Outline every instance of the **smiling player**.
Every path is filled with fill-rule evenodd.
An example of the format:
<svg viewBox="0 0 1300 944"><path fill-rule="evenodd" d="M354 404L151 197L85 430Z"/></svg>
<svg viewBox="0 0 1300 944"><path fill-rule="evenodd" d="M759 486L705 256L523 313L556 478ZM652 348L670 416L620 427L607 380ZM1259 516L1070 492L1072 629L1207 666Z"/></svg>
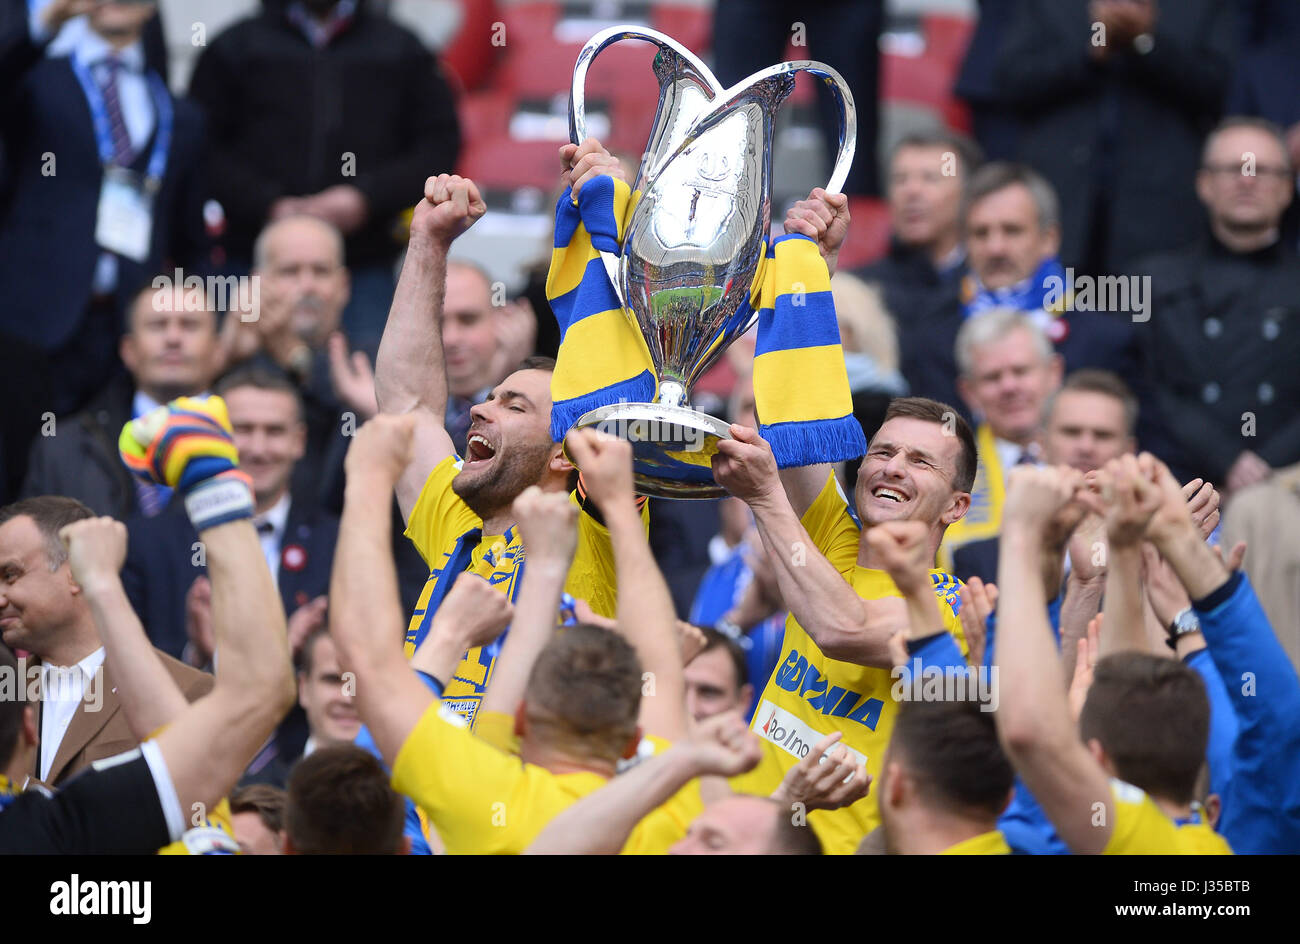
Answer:
<svg viewBox="0 0 1300 944"><path fill-rule="evenodd" d="M579 517L579 542L565 590L575 597L586 599L595 613L613 618L616 605L616 580L609 534L587 503L575 471L550 436L551 374L554 364L549 358L531 357L492 390L486 402L473 406L464 459L457 456L444 424L448 391L440 329L447 270L447 253L452 242L487 210L473 181L456 176L442 175L426 180L424 197L414 211L408 251L376 361L375 389L381 412L415 416L413 459L397 484L396 495L407 525L406 532L431 569L406 631L408 658L427 632L433 615L457 575L469 569L513 599L521 583L524 549L510 511L515 498L532 484L546 491L571 491L584 512ZM470 650L452 678L445 680L444 702L472 723L505 635L493 644ZM599 154L572 168L575 188L590 175L609 171Z"/></svg>
<svg viewBox="0 0 1300 944"><path fill-rule="evenodd" d="M732 426L733 441L722 440L713 468L717 481L749 505L791 615L786 622L781 658L760 699L752 729L764 739L765 758L756 770L732 784L750 792L769 792L827 733L843 732L842 744L866 760L867 770L877 783L898 706L891 696L890 636L908 626L906 604L867 538L872 527L891 521L921 521L927 525L926 560L932 562L947 527L967 513L978 458L970 428L950 406L920 398L894 399L863 460L855 489L856 517L828 465L807 466L779 472L768 444L749 428ZM881 822L875 793L840 810L813 812L809 818L828 853L853 851L859 839ZM938 597L941 625L963 644L957 580L933 569L929 578Z"/></svg>

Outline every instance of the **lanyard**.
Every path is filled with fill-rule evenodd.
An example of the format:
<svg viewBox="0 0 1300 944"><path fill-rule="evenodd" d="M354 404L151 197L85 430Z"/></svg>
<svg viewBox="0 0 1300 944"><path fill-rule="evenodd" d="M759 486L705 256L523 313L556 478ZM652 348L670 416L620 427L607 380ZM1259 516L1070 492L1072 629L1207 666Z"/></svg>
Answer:
<svg viewBox="0 0 1300 944"><path fill-rule="evenodd" d="M157 73L147 72L146 77L156 110L157 128L154 144L146 172L146 176L151 189L157 189L165 173L173 124L173 107L171 98ZM102 90L91 74L85 63L74 54L69 60L82 88L90 108L100 159L106 165L113 164L114 147Z"/></svg>

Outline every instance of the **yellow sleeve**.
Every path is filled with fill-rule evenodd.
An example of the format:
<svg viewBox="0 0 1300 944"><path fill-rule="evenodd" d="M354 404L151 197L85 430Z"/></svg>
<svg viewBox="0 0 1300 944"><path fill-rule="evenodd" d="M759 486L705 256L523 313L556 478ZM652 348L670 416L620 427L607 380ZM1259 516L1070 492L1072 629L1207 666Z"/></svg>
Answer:
<svg viewBox="0 0 1300 944"><path fill-rule="evenodd" d="M860 529L850 514L848 503L832 470L822 490L803 516L801 522L809 534L815 547L843 574L847 574L856 562L860 537Z"/></svg>
<svg viewBox="0 0 1300 944"><path fill-rule="evenodd" d="M454 455L447 457L435 466L426 480L408 519L405 535L414 545L428 565L433 567L450 545L469 529L481 527L481 521L452 490L451 483L460 470L461 460Z"/></svg>
<svg viewBox="0 0 1300 944"><path fill-rule="evenodd" d="M564 589L574 598L586 600L596 614L610 618L616 617L617 599L617 581L611 539L607 528L589 513L580 512L578 518L578 543ZM648 502L642 502L641 509L642 522L648 533ZM570 498L576 504L580 502L575 491Z"/></svg>
<svg viewBox="0 0 1300 944"><path fill-rule="evenodd" d="M1164 813L1144 791L1128 783L1113 778L1111 782L1113 827L1110 839L1102 853L1107 855L1182 854L1232 854L1231 848L1223 838L1204 825L1179 826Z"/></svg>
<svg viewBox="0 0 1300 944"><path fill-rule="evenodd" d="M512 755L519 755L519 740L514 729L514 717L505 713L479 710L475 715L473 729L475 736L503 752Z"/></svg>
<svg viewBox="0 0 1300 944"><path fill-rule="evenodd" d="M635 855L654 855L667 854L672 846L686 836L692 822L703 810L704 806L700 791L700 781L694 778L661 805L653 810L635 826L620 854Z"/></svg>
<svg viewBox="0 0 1300 944"><path fill-rule="evenodd" d="M501 752L471 733L456 716L449 720L438 701L427 709L402 746L392 767L392 788L413 800L426 814L450 853L512 854L522 852L547 822L572 802L573 797L562 792L551 773Z"/></svg>
<svg viewBox="0 0 1300 944"><path fill-rule="evenodd" d="M239 854L239 848L234 838L231 809L227 798L222 798L206 817L183 835L181 839L158 850L157 855L176 855Z"/></svg>

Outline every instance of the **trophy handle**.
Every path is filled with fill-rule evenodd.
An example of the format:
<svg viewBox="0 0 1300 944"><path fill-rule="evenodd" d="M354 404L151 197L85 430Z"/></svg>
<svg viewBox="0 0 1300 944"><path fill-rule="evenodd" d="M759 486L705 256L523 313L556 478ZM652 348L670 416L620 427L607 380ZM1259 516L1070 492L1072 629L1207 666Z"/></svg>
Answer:
<svg viewBox="0 0 1300 944"><path fill-rule="evenodd" d="M840 193L851 167L856 149L857 135L856 108L851 90L837 70L823 63L803 61L794 64L798 66L800 71L805 71L820 78L831 92L839 108L838 151L830 179L825 189L829 193Z"/></svg>
<svg viewBox="0 0 1300 944"><path fill-rule="evenodd" d="M649 28L632 25L622 25L608 28L597 33L584 45L575 63L569 102L569 130L571 143L579 144L588 137L585 116L585 87L587 72L593 60L606 47L626 39L634 39L654 44L662 50L674 53L689 65L700 81L708 84L714 95L722 91L706 65L689 50L667 35Z"/></svg>

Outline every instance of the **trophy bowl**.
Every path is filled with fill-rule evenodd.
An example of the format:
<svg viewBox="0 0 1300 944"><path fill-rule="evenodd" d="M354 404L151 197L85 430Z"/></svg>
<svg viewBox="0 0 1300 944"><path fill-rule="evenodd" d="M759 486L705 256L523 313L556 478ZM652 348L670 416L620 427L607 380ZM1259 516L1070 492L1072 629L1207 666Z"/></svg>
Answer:
<svg viewBox="0 0 1300 944"><path fill-rule="evenodd" d="M697 57L666 35L640 26L615 26L594 35L577 57L570 96L570 137L575 144L585 140L585 80L591 61L605 47L630 38L659 46L652 66L661 90L649 141L632 190L640 193L617 254L602 250L601 259L623 309L644 340L657 374L657 393L653 403L617 403L591 410L579 418L575 428L598 428L633 444L635 481L640 495L680 499L721 497L727 493L714 481L711 464L719 440L729 438L729 423L690 408L690 389L734 341L757 323L761 275L770 245L772 138L776 111L793 90L795 73L810 72L829 88L840 109L839 150L827 192L838 192L848 174L856 144L855 110L848 86L832 67L812 61L782 62L725 89Z"/></svg>

